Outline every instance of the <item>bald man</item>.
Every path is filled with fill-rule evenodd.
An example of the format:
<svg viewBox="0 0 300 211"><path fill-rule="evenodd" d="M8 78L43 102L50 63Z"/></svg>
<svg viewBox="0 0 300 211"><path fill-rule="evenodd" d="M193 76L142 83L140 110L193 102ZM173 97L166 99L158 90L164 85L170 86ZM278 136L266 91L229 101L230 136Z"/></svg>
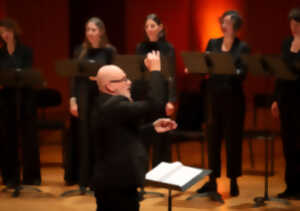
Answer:
<svg viewBox="0 0 300 211"><path fill-rule="evenodd" d="M160 72L161 68L159 52L153 52L149 54L145 60L145 64L151 74L150 85L147 100L134 102L132 100L130 92L131 82L127 77L124 71L115 65L108 65L101 68L98 72L96 79L100 93L93 115L93 126L95 146L95 162L92 186L95 191L95 195L97 203L97 211L110 211L114 210L131 211L135 211L139 210L138 194L137 187L143 186L147 164L147 153L143 144L142 136L153 133L162 133L176 128L177 126L175 122L169 119L159 119L147 126L141 126L140 122L150 112L155 112L164 109L164 79Z"/></svg>

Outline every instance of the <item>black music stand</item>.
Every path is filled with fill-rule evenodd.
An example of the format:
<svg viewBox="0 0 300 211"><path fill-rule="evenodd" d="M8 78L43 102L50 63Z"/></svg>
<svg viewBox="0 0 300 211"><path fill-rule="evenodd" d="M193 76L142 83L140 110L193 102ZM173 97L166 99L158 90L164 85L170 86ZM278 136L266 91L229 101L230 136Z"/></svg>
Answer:
<svg viewBox="0 0 300 211"><path fill-rule="evenodd" d="M134 55L126 54L124 55L116 55L113 63L118 66L125 71L129 79L133 80L131 81L142 79L148 79L150 74L149 75L150 71L143 69L145 68L144 63L145 56L139 55ZM161 56L161 72L164 77L168 79L171 75L172 74L170 73L175 71L175 67L173 62L171 58L167 56Z"/></svg>
<svg viewBox="0 0 300 211"><path fill-rule="evenodd" d="M172 163L162 162L146 174L146 183L152 186L164 188L168 189L168 211L172 211L172 190L182 191L182 193L211 173L211 170L204 169L200 169L183 165L182 163L177 161Z"/></svg>
<svg viewBox="0 0 300 211"><path fill-rule="evenodd" d="M202 53L194 54L194 61L198 60L198 64L199 66L201 61L202 68L196 69L196 73L208 74L212 76L217 75L238 75L234 62L232 55L228 53L223 53L205 52L207 53ZM221 195L217 192L207 192L203 193L196 193L186 199L190 200L196 197L208 197L213 201L215 201L223 204L225 202L224 201ZM192 62L191 67L192 68L196 68L194 67Z"/></svg>
<svg viewBox="0 0 300 211"><path fill-rule="evenodd" d="M296 78L294 74L288 70L287 66L285 64L279 57L269 56L263 56L262 61L263 67L265 68L265 72L267 71L274 75L277 78L287 80L295 80ZM264 196L262 197L258 197L254 198L255 203L253 207L258 207L265 206L267 201L280 202L286 205L290 205L289 201L282 199L271 197L269 197L269 147L270 143L269 143L274 137L269 136L265 138L265 182L264 187L265 185Z"/></svg>
<svg viewBox="0 0 300 211"><path fill-rule="evenodd" d="M20 126L19 124L20 120L21 98L21 88L25 87L40 88L44 86L44 81L41 73L38 71L34 69L29 68L25 69L19 68L15 68L17 69L9 69L0 71L0 84L6 87L11 87L16 88L16 116L17 132L16 130L18 141L20 137ZM14 190L12 194L12 197L18 197L20 194L21 190L27 189L38 192L42 192L40 189L33 187L29 185L17 185L19 186L13 188ZM12 187L7 187L2 190L3 192L7 192Z"/></svg>
<svg viewBox="0 0 300 211"><path fill-rule="evenodd" d="M96 76L97 72L98 72L99 68L106 64L104 61L102 62L97 61L93 60L77 60L73 59L75 60L65 60L57 61L56 64L56 70L57 74L63 77L72 77L76 76L85 77ZM89 189L90 188L84 186L80 186L79 189L67 191L61 194L62 197L69 196L84 195L88 194L89 195L93 195L93 191Z"/></svg>
<svg viewBox="0 0 300 211"><path fill-rule="evenodd" d="M208 74L209 72L206 61L205 56L206 58L206 54L205 53L193 52L182 52L182 55L181 53L184 63L185 67L188 68L189 73L192 74Z"/></svg>
<svg viewBox="0 0 300 211"><path fill-rule="evenodd" d="M124 70L128 78L133 81L137 80L142 79L145 77L145 72L142 72L141 69L143 67L144 63L144 56L138 55L131 55L128 54L124 55L116 55L114 58L114 62L112 63L116 65L119 67L123 70Z"/></svg>

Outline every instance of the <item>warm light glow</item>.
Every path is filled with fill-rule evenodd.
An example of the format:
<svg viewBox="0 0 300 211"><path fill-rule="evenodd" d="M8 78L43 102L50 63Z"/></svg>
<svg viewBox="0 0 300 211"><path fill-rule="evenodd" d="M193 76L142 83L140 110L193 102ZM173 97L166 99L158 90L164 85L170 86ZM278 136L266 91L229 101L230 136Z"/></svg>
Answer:
<svg viewBox="0 0 300 211"><path fill-rule="evenodd" d="M195 2L195 12L196 16L195 21L196 33L197 33L196 37L198 38L198 49L204 51L208 42L212 38L217 38L222 36L222 33L220 29L219 18L226 10L236 10L240 13L243 13L242 8L243 10L242 3L244 1L234 0L203 0Z"/></svg>

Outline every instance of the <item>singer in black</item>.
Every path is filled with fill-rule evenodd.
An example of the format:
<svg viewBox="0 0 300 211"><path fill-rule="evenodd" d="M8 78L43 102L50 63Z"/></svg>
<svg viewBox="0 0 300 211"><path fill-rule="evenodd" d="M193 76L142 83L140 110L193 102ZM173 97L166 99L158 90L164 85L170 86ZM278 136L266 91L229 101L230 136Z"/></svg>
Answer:
<svg viewBox="0 0 300 211"><path fill-rule="evenodd" d="M210 52L225 53L230 53L233 57L236 69L236 75L212 75L207 82L207 116L208 150L208 158L209 168L214 171L210 175L210 180L201 188L197 190L198 193L209 192L217 192L217 184L216 179L220 177L221 169L221 142L224 137L226 141L227 165L227 175L230 179L230 192L231 196L235 196L239 195L239 190L237 182L237 178L242 174L242 148L243 132L245 109L245 102L242 83L244 72L242 65L239 59L241 54L249 53L250 50L247 44L237 38L237 33L242 24L242 19L236 11L227 11L221 16L220 20L221 28L224 35L222 38L209 40L209 41L206 51Z"/></svg>
<svg viewBox="0 0 300 211"><path fill-rule="evenodd" d="M170 59L171 68L169 68L169 73L170 77L165 82L165 109L160 112L156 113L149 117L149 119L153 120L159 117L170 116L173 114L175 109L174 104L176 100L175 68L175 51L172 45L166 39L165 31L164 26L159 18L156 14L151 14L146 17L145 23L145 41L138 44L136 49L136 53L140 55L146 55L153 50L160 51L161 56L164 56ZM165 141L157 141L153 143L152 158L152 167L156 166L162 161L171 162L171 144L169 139L166 134L157 134L153 139L160 139ZM142 79L133 83L133 88L132 94L134 99L143 99L147 85L147 81ZM141 66L141 71L145 71L145 66Z"/></svg>
<svg viewBox="0 0 300 211"><path fill-rule="evenodd" d="M142 138L147 134L167 132L176 128L177 126L175 122L169 119L159 119L151 123L147 126L140 124L142 119L150 112L160 109L165 106L163 99L164 97L162 91L164 84L164 80L160 72L160 64L159 53L154 53L148 56L145 63L150 72L149 88L145 100L141 101L133 101L130 92L131 82L127 77L123 70L114 65L108 65L103 67L98 71L97 78L97 83L101 93L98 98L93 117L93 127L95 142L95 146L96 162L94 166L93 187L95 194L97 205L97 211L109 211L113 210L132 211L139 211L139 204L137 188L144 184L147 162L147 154L142 143L146 140Z"/></svg>
<svg viewBox="0 0 300 211"><path fill-rule="evenodd" d="M18 137L22 138L20 143L22 148L23 174L23 184L30 185L40 185L41 181L39 151L37 139L37 132L36 123L37 117L36 92L30 87L23 87L18 90L20 98L19 99L19 111L16 110L17 106L17 98L16 100L17 90L15 87L9 87L5 86L0 89L0 109L1 115L0 119L1 123L0 152L2 167L2 172L3 180L5 185L14 187L20 185L20 165L18 149ZM0 40L1 44L0 53L0 71L26 71L26 68L32 68L33 56L32 50L24 45L20 41L20 30L17 24L12 20L8 19L0 20ZM16 116L18 112L20 116Z"/></svg>
<svg viewBox="0 0 300 211"><path fill-rule="evenodd" d="M295 8L290 11L289 18L292 36L283 41L281 54L284 61L287 65L289 70L297 76L296 80L277 80L275 90L275 100L272 105L271 109L273 116L281 120L281 129L283 148L286 163L285 176L286 190L278 195L279 198L295 198L300 199L300 159L299 155L300 151L300 126L299 122L300 116L300 43L300 8Z"/></svg>
<svg viewBox="0 0 300 211"><path fill-rule="evenodd" d="M65 179L67 183L78 183L82 191L89 185L91 175L93 158L92 157L92 150L90 128L90 116L95 97L99 94L96 82L89 79L89 77L81 76L77 76L72 79L71 86L70 111L73 116L77 118L78 126L78 131L72 131L77 133L78 146L74 146L71 143L69 147L78 147L78 154L74 157L73 162L68 162L69 168L76 166L77 171L70 173L66 172ZM92 17L87 22L85 28L85 39L82 45L77 50L76 48L74 57L81 62L89 62L101 64L111 64L115 53L114 47L110 44L106 34L105 26L102 20L96 17Z"/></svg>

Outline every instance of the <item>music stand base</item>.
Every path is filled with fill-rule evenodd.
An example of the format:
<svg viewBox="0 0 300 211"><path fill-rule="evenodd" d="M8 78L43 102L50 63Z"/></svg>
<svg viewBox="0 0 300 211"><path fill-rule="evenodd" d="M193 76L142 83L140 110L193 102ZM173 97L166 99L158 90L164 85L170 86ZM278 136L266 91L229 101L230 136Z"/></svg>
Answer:
<svg viewBox="0 0 300 211"><path fill-rule="evenodd" d="M8 187L5 188L1 191L3 192L7 192L11 189L13 189L12 196L14 198L19 197L21 193L21 190L25 190L27 189L31 191L41 193L42 191L38 188L33 187L28 185L23 185L25 186L18 186L14 188Z"/></svg>
<svg viewBox="0 0 300 211"><path fill-rule="evenodd" d="M165 195L161 193L157 192L150 192L142 190L139 192L139 201L143 201L145 199L144 195L151 195L157 197L165 197Z"/></svg>
<svg viewBox="0 0 300 211"><path fill-rule="evenodd" d="M67 191L61 194L61 197L71 196L84 195L92 195L95 193L92 191L87 189L87 187L80 187L79 189Z"/></svg>
<svg viewBox="0 0 300 211"><path fill-rule="evenodd" d="M282 203L286 205L290 205L290 202L287 200L278 198L262 197L257 197L255 198L254 199L255 202L254 207L256 208L261 207L266 205L266 203L264 202L268 201L273 202L277 202Z"/></svg>
<svg viewBox="0 0 300 211"><path fill-rule="evenodd" d="M208 197L213 201L215 201L223 204L225 203L221 195L222 194L220 194L216 192L206 192L204 193L196 193L188 197L186 200L191 200L198 197Z"/></svg>

